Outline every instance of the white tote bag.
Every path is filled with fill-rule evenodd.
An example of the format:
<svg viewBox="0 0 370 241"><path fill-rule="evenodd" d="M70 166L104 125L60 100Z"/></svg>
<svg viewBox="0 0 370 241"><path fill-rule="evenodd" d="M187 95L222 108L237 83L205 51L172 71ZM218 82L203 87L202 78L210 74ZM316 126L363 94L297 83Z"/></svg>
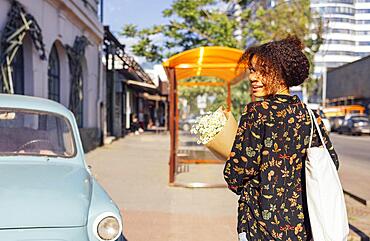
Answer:
<svg viewBox="0 0 370 241"><path fill-rule="evenodd" d="M305 170L306 172L306 181L307 203L313 238L314 241L346 241L349 233L349 228L343 191L336 168L328 151L324 142L321 131L314 114L309 108L307 108L311 118L311 132L309 146L307 150L307 158ZM316 126L323 147L311 147L314 127Z"/></svg>

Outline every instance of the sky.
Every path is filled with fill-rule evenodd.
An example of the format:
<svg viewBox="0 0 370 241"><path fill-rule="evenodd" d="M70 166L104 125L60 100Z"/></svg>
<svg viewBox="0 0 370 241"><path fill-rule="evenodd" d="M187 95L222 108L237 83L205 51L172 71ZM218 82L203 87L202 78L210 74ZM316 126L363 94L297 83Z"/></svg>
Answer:
<svg viewBox="0 0 370 241"><path fill-rule="evenodd" d="M128 39L119 35L119 33L125 24L136 24L138 27L138 29L149 27L156 24L162 24L168 22L168 19L162 17L162 11L170 7L173 0L104 0L104 8L103 23L110 26L110 30L119 40L122 44L126 45L125 51L129 54L133 56L138 63L146 66L151 67L152 64L146 62L146 60L142 57L138 57L133 55L130 49L132 44L137 41L134 39Z"/></svg>
<svg viewBox="0 0 370 241"><path fill-rule="evenodd" d="M170 6L173 0L104 0L104 25L110 25L111 32L116 32L120 31L125 24L136 24L140 28L149 27L155 24L167 23L167 19L162 17L162 11Z"/></svg>

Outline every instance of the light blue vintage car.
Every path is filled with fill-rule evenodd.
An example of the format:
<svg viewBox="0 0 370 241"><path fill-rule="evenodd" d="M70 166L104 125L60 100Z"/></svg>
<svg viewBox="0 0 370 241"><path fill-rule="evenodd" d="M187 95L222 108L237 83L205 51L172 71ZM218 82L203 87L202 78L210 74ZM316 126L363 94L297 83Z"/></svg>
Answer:
<svg viewBox="0 0 370 241"><path fill-rule="evenodd" d="M108 195L92 176L85 163L83 150L77 125L73 115L69 110L60 104L44 99L34 97L0 94L0 241L28 240L39 241L90 241L123 240L122 231L122 221L119 210Z"/></svg>

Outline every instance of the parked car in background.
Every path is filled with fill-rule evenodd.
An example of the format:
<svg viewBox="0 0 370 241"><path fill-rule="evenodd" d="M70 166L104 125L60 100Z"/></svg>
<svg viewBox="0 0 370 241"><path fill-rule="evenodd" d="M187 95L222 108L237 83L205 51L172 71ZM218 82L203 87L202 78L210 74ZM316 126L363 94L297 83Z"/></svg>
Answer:
<svg viewBox="0 0 370 241"><path fill-rule="evenodd" d="M0 228L0 240L8 241L47 240L73 240L84 241L123 240L122 231L122 221L119 209L103 189L92 176L85 162L83 149L75 119L72 113L62 105L53 101L34 97L0 94Z"/></svg>
<svg viewBox="0 0 370 241"><path fill-rule="evenodd" d="M370 129L369 118L367 115L363 114L356 114L352 115L349 115L345 117L343 123L338 129L338 133L341 134L361 135L364 134L370 134Z"/></svg>
<svg viewBox="0 0 370 241"><path fill-rule="evenodd" d="M179 129L184 131L189 132L191 128L195 123L196 122L196 118L194 117L189 117L185 119L180 119L179 122Z"/></svg>
<svg viewBox="0 0 370 241"><path fill-rule="evenodd" d="M332 130L332 126L328 118L327 118L320 105L315 103L308 103L307 106L312 110L316 111L320 116L327 131L330 132Z"/></svg>
<svg viewBox="0 0 370 241"><path fill-rule="evenodd" d="M329 121L331 125L331 131L336 132L343 123L346 116L354 114L364 114L366 108L360 105L343 105L341 106L328 106L322 109L326 117Z"/></svg>

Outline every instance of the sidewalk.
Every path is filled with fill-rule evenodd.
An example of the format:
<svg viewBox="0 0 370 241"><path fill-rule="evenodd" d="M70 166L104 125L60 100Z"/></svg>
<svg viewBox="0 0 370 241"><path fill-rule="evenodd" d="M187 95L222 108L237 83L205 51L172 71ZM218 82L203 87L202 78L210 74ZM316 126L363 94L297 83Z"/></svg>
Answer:
<svg viewBox="0 0 370 241"><path fill-rule="evenodd" d="M110 145L99 148L87 154L87 163L92 166L92 171L97 179L104 187L121 209L124 220L124 234L129 241L236 241L236 213L237 197L225 188L211 189L191 189L168 187L169 136L164 134L146 134L138 136L129 136L119 140ZM348 212L351 224L370 235L370 209L347 197ZM207 168L207 165L202 165L200 174L204 176L215 176L219 180L217 167ZM351 240L359 240L355 235L351 235L356 238ZM218 169L222 170L221 164Z"/></svg>

